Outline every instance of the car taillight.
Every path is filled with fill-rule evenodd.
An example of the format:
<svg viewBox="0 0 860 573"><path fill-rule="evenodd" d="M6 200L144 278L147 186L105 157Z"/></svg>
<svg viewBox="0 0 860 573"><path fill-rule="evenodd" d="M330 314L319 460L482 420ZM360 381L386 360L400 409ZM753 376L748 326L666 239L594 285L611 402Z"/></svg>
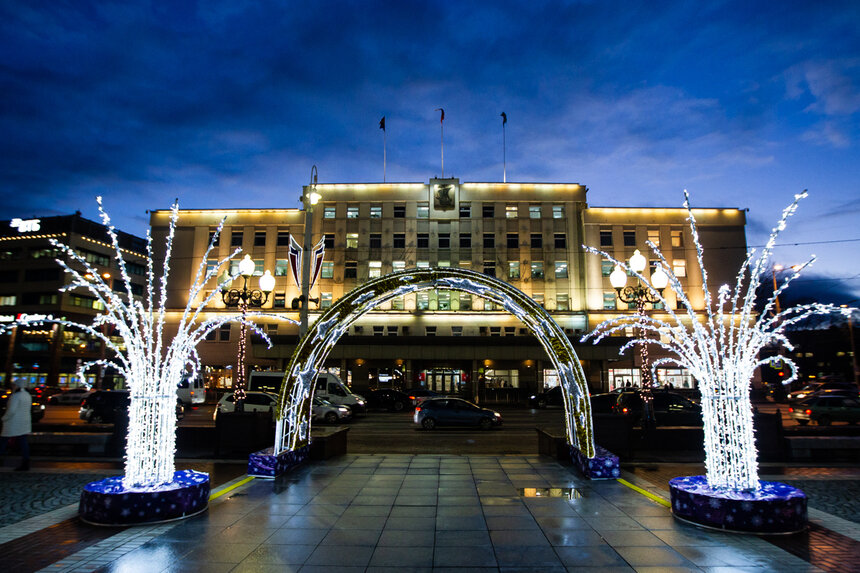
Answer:
<svg viewBox="0 0 860 573"><path fill-rule="evenodd" d="M414 400L415 400L415 396L409 396L409 399Z"/></svg>
<svg viewBox="0 0 860 573"><path fill-rule="evenodd" d="M415 410L416 413L421 411L421 407L416 407Z"/></svg>
<svg viewBox="0 0 860 573"><path fill-rule="evenodd" d="M807 409L806 411L805 409L805 414L807 415L811 415L812 413L811 409Z"/></svg>
<svg viewBox="0 0 860 573"><path fill-rule="evenodd" d="M793 413L794 412L794 408L790 407L788 409L789 413Z"/></svg>
<svg viewBox="0 0 860 573"><path fill-rule="evenodd" d="M629 409L625 407L623 408L622 409L622 414L627 414L629 410L627 410Z"/></svg>

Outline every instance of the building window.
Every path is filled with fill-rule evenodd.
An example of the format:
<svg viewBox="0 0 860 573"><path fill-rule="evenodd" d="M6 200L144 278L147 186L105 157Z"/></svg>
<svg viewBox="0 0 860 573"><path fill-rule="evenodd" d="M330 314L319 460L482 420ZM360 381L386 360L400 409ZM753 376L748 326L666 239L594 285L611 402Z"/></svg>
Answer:
<svg viewBox="0 0 860 573"><path fill-rule="evenodd" d="M416 263L416 267L420 269L425 269L430 268L430 262L428 261L417 261Z"/></svg>
<svg viewBox="0 0 860 573"><path fill-rule="evenodd" d="M371 205L370 210L370 219L377 219L382 218L382 205Z"/></svg>
<svg viewBox="0 0 860 573"><path fill-rule="evenodd" d="M254 238L254 246L265 246L266 242L266 231L255 231Z"/></svg>
<svg viewBox="0 0 860 573"><path fill-rule="evenodd" d="M218 337L219 341L230 341L231 324L225 324L220 327L219 331L219 335Z"/></svg>
<svg viewBox="0 0 860 573"><path fill-rule="evenodd" d="M273 308L285 308L285 293L275 293L273 300Z"/></svg>
<svg viewBox="0 0 860 573"><path fill-rule="evenodd" d="M357 261L346 261L344 267L344 279L353 279L357 278Z"/></svg>
<svg viewBox="0 0 860 573"><path fill-rule="evenodd" d="M555 269L555 279L565 279L569 277L568 270L568 261L555 261L554 267Z"/></svg>
<svg viewBox="0 0 860 573"><path fill-rule="evenodd" d="M385 328L384 325L375 325L371 328L373 328L373 336L384 336L384 332Z"/></svg>
<svg viewBox="0 0 860 573"><path fill-rule="evenodd" d="M405 306L404 301L404 296L398 296L391 299L391 310L404 310Z"/></svg>
<svg viewBox="0 0 860 573"><path fill-rule="evenodd" d="M466 269L470 269L471 267L471 261L464 261L460 260L458 266L461 268Z"/></svg>
<svg viewBox="0 0 860 573"><path fill-rule="evenodd" d="M501 327L497 326L491 326L489 330L490 334L490 336L494 337L498 337L501 336Z"/></svg>
<svg viewBox="0 0 860 573"><path fill-rule="evenodd" d="M358 218L359 214L359 207L357 206L347 206L347 218L350 219L354 219Z"/></svg>
<svg viewBox="0 0 860 573"><path fill-rule="evenodd" d="M450 249L450 233L439 233L438 238L438 248L443 249Z"/></svg>
<svg viewBox="0 0 860 573"><path fill-rule="evenodd" d="M536 249L542 248L542 235L539 233L532 233L530 236L530 244L531 248Z"/></svg>
<svg viewBox="0 0 860 573"><path fill-rule="evenodd" d="M254 271L253 276L262 276L264 272L264 259L255 259L253 260L255 267Z"/></svg>
<svg viewBox="0 0 860 573"><path fill-rule="evenodd" d="M471 218L471 203L460 203L459 210L459 218Z"/></svg>
<svg viewBox="0 0 860 573"><path fill-rule="evenodd" d="M333 206L326 206L323 210L323 215L324 219L335 219L336 214L335 207Z"/></svg>
<svg viewBox="0 0 860 573"><path fill-rule="evenodd" d="M603 259L601 262L601 277L609 277L612 272L614 268L614 263L609 260Z"/></svg>
<svg viewBox="0 0 860 573"><path fill-rule="evenodd" d="M15 306L17 303L17 295L0 295L0 306Z"/></svg>
<svg viewBox="0 0 860 573"><path fill-rule="evenodd" d="M494 277L496 276L495 271L495 261L484 261L483 266L483 273L489 276Z"/></svg>
<svg viewBox="0 0 860 573"><path fill-rule="evenodd" d="M371 233L369 239L369 247L372 249L382 249L382 235L379 233Z"/></svg>
<svg viewBox="0 0 860 573"><path fill-rule="evenodd" d="M405 261L393 261L392 264L392 269L394 272L399 271L405 270L406 266L406 265Z"/></svg>
<svg viewBox="0 0 860 573"><path fill-rule="evenodd" d="M397 204L393 206L393 214L394 218L405 218L406 212L406 206L401 204Z"/></svg>
<svg viewBox="0 0 860 573"><path fill-rule="evenodd" d="M417 205L416 217L419 219L429 219L429 202L419 202Z"/></svg>
<svg viewBox="0 0 860 573"><path fill-rule="evenodd" d="M494 204L484 204L482 207L482 218L494 218Z"/></svg>
<svg viewBox="0 0 860 573"><path fill-rule="evenodd" d="M600 247L613 246L612 230L600 230Z"/></svg>
<svg viewBox="0 0 860 573"><path fill-rule="evenodd" d="M564 219L565 214L564 205L553 205L552 209L552 213L553 219Z"/></svg>
<svg viewBox="0 0 860 573"><path fill-rule="evenodd" d="M463 328L462 326L458 326L454 325L455 326L451 326L451 330L452 336L456 337L460 337L462 336Z"/></svg>
<svg viewBox="0 0 860 573"><path fill-rule="evenodd" d="M416 294L416 310L429 310L429 294L426 292L420 292Z"/></svg>
<svg viewBox="0 0 860 573"><path fill-rule="evenodd" d="M531 273L531 279L544 279L544 265L542 261L534 261L530 263Z"/></svg>
<svg viewBox="0 0 860 573"><path fill-rule="evenodd" d="M290 246L290 235L289 231L280 231L280 229L277 233L276 246Z"/></svg>
<svg viewBox="0 0 860 573"><path fill-rule="evenodd" d="M386 332L387 336L397 336L398 332L398 327L396 326L388 325L386 328Z"/></svg>
<svg viewBox="0 0 860 573"><path fill-rule="evenodd" d="M333 249L335 242L335 235L331 233L325 233L323 239L324 237L324 248L329 249Z"/></svg>
<svg viewBox="0 0 860 573"><path fill-rule="evenodd" d="M670 231L671 239L671 247L683 247L683 238L682 231L679 230L675 231Z"/></svg>
<svg viewBox="0 0 860 573"><path fill-rule="evenodd" d="M529 219L541 219L541 205L529 205Z"/></svg>
<svg viewBox="0 0 860 573"><path fill-rule="evenodd" d="M615 292L604 292L603 297L603 309L608 310L615 310L617 297Z"/></svg>
<svg viewBox="0 0 860 573"><path fill-rule="evenodd" d="M495 303L488 299L483 299L484 312L485 311L492 311L496 309L496 307Z"/></svg>
<svg viewBox="0 0 860 573"><path fill-rule="evenodd" d="M239 231L233 231L231 234L231 247L241 247L243 242L243 232Z"/></svg>
<svg viewBox="0 0 860 573"><path fill-rule="evenodd" d="M438 310L442 311L446 311L451 310L450 291L444 290L446 291L437 291L437 296Z"/></svg>
<svg viewBox="0 0 860 573"><path fill-rule="evenodd" d="M636 234L634 230L623 230L623 246L636 246Z"/></svg>
<svg viewBox="0 0 860 573"><path fill-rule="evenodd" d="M460 234L459 239L459 244L460 248L471 248L472 243L470 233Z"/></svg>
<svg viewBox="0 0 860 573"><path fill-rule="evenodd" d="M220 243L220 233L216 238L217 229L209 229L209 237L208 242L213 246L217 247Z"/></svg>
<svg viewBox="0 0 860 573"><path fill-rule="evenodd" d="M326 309L331 307L333 300L331 292L320 292L320 309Z"/></svg>
<svg viewBox="0 0 860 573"><path fill-rule="evenodd" d="M440 260L437 263L437 267L442 268L449 268L450 266L450 261Z"/></svg>
<svg viewBox="0 0 860 573"><path fill-rule="evenodd" d="M542 307L545 307L544 293L534 293L532 296L533 300Z"/></svg>
<svg viewBox="0 0 860 573"><path fill-rule="evenodd" d="M566 234L562 233L554 233L554 247L557 249L566 249Z"/></svg>
<svg viewBox="0 0 860 573"><path fill-rule="evenodd" d="M101 301L94 298L71 294L70 297L70 304L73 306L77 306L85 308L91 308L97 310L104 310L104 303Z"/></svg>
<svg viewBox="0 0 860 573"><path fill-rule="evenodd" d="M556 311L570 311L569 300L569 294L557 294L556 299Z"/></svg>
<svg viewBox="0 0 860 573"><path fill-rule="evenodd" d="M346 248L358 248L358 233L347 233L346 238Z"/></svg>
<svg viewBox="0 0 860 573"><path fill-rule="evenodd" d="M471 294L467 293L462 293L462 291L459 295L459 310L472 310L472 298Z"/></svg>
<svg viewBox="0 0 860 573"><path fill-rule="evenodd" d="M381 268L382 264L381 261L369 261L368 266L368 278L376 278L381 277Z"/></svg>
<svg viewBox="0 0 860 573"><path fill-rule="evenodd" d="M518 233L508 233L506 240L507 248L512 249L519 247L518 238Z"/></svg>
<svg viewBox="0 0 860 573"><path fill-rule="evenodd" d="M508 279L520 279L520 261L508 261Z"/></svg>
<svg viewBox="0 0 860 573"><path fill-rule="evenodd" d="M405 248L405 233L393 233L393 242L392 244L393 248Z"/></svg>
<svg viewBox="0 0 860 573"><path fill-rule="evenodd" d="M518 209L517 205L506 205L505 215L507 219L516 219L518 215Z"/></svg>
<svg viewBox="0 0 860 573"><path fill-rule="evenodd" d="M679 278L686 277L686 259L673 259L672 266L673 264L673 272L675 276Z"/></svg>
<svg viewBox="0 0 860 573"><path fill-rule="evenodd" d="M289 270L289 263L287 259L277 259L275 263L275 269L274 276L288 276Z"/></svg>
<svg viewBox="0 0 860 573"><path fill-rule="evenodd" d="M321 267L321 278L328 279L333 278L334 264L332 261L323 261Z"/></svg>
<svg viewBox="0 0 860 573"><path fill-rule="evenodd" d="M208 276L217 269L219 261L216 259L207 259L206 264L206 276ZM14 280L9 282L15 282Z"/></svg>
<svg viewBox="0 0 860 573"><path fill-rule="evenodd" d="M647 240L653 244L654 246L659 247L660 243L660 236L659 229L649 229L647 232Z"/></svg>
<svg viewBox="0 0 860 573"><path fill-rule="evenodd" d="M417 248L429 248L429 233L417 233L417 240L416 244Z"/></svg>
<svg viewBox="0 0 860 573"><path fill-rule="evenodd" d="M436 336L437 328L436 326L425 326L425 336L431 337L435 337Z"/></svg>
<svg viewBox="0 0 860 573"><path fill-rule="evenodd" d="M493 233L483 233L483 247L486 249L490 249L495 247L495 237Z"/></svg>

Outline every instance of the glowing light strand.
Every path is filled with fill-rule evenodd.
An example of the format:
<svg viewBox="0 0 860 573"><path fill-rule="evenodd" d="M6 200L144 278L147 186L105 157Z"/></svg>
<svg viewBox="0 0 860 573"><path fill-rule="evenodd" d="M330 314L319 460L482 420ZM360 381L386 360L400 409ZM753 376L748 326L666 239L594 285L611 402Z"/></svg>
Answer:
<svg viewBox="0 0 860 573"><path fill-rule="evenodd" d="M686 190L684 205L695 245L698 265L701 272L704 316L696 313L679 280L658 247L651 242L647 243L659 260L658 264L669 277L669 286L686 312L677 313L645 276L630 269L629 265L600 250L583 245L586 251L607 258L638 277L663 306L661 313L668 315L667 321L652 317L638 309L636 314L606 320L581 339L597 342L634 324L639 327L639 335L620 348L622 354L635 345L654 344L670 354L651 362L651 374L655 378L657 368L665 364L686 368L698 382L702 395L707 481L714 490L757 491L759 484L749 387L756 368L766 364L782 361L789 366L791 373L784 385L796 379L797 367L789 357L780 355L759 359L760 352L765 346L780 345L790 352L793 348L785 335L786 328L814 315L837 313L847 314L855 310L817 303L791 307L774 316L769 316L776 299L814 258L792 272L778 289L769 296L760 315L755 314L756 292L778 236L807 193L798 194L782 214L760 255L752 248L737 273L735 287L724 285L718 289L715 303L708 285L708 274L703 262L703 249Z"/></svg>
<svg viewBox="0 0 860 573"><path fill-rule="evenodd" d="M125 292L114 291L97 270L72 248L54 239L50 241L68 260L55 260L70 277L70 282L59 290L66 292L81 289L89 291L104 307L104 313L97 315L89 325L52 317L24 318L3 326L3 330L22 325L58 324L79 329L102 342L113 357L84 362L78 371L82 380L86 370L97 366L111 367L124 377L130 390L129 423L123 484L128 490L139 491L162 489L173 480L176 430L176 389L184 372L190 367L192 376L197 376L200 362L196 347L209 333L227 323L240 322L259 335L271 346L268 336L251 320L262 317L290 323L296 322L285 317L255 312L240 315L230 314L201 320L201 315L219 291L215 288L196 305L205 285L216 279L219 270L239 253L240 249L219 260L216 266L206 270L207 261L226 219L221 220L203 256L190 289L187 303L175 333L165 334L167 319L167 291L171 254L179 212L177 202L172 207L161 275L156 277L151 232L146 233L147 281L143 297L135 298L116 232L99 196L98 202L101 219L108 231ZM123 342L117 345L107 334L105 326L112 328Z"/></svg>

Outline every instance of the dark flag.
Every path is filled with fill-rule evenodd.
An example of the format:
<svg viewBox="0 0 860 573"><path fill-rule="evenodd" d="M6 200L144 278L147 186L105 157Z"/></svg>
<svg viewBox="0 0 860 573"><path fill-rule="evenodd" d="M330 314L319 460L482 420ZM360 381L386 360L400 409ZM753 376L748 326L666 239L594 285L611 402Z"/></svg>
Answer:
<svg viewBox="0 0 860 573"><path fill-rule="evenodd" d="M499 115L503 118L503 124L504 126L507 122L507 116L505 112L503 112Z"/></svg>
<svg viewBox="0 0 860 573"><path fill-rule="evenodd" d="M443 108L437 108L436 111L440 111L441 113L440 123L444 122L445 117L445 113Z"/></svg>
<svg viewBox="0 0 860 573"><path fill-rule="evenodd" d="M381 120L379 122L379 128L383 130L384 131L386 130L385 123L385 116L383 116Z"/></svg>

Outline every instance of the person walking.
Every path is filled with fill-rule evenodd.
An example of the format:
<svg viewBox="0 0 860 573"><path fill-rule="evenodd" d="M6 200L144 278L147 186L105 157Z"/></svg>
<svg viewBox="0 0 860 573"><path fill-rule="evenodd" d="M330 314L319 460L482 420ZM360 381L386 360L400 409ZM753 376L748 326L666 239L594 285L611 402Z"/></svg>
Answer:
<svg viewBox="0 0 860 573"><path fill-rule="evenodd" d="M15 388L7 400L6 410L2 418L2 431L0 431L0 456L5 456L7 448L13 439L17 442L22 456L21 464L14 471L28 471L30 463L28 436L32 431L31 410L32 398L25 388L26 382L22 380L14 380Z"/></svg>

